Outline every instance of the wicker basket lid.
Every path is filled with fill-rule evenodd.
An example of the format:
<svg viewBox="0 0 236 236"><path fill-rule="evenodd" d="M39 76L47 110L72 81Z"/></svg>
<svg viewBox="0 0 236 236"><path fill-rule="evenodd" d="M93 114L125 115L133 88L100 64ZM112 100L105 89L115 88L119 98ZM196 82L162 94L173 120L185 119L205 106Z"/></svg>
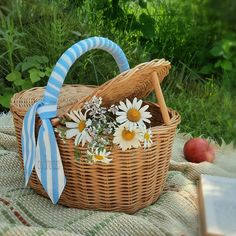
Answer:
<svg viewBox="0 0 236 236"><path fill-rule="evenodd" d="M164 77L168 75L170 67L171 67L170 62L164 59L156 59L149 62L144 63L140 64L133 68L120 74L113 79L108 81L102 85L96 90L87 96L82 99L77 103L71 106L70 110L75 110L81 107L84 103L86 101L90 100L93 96L102 97L104 106L109 106L113 104L117 104L118 102L123 100L126 98L131 99L135 97L139 98L143 98L147 96L153 89L152 78L152 73L156 72L161 83Z"/></svg>
<svg viewBox="0 0 236 236"><path fill-rule="evenodd" d="M73 85L64 85L62 88L59 98L58 109L58 115L59 117L68 112L70 107L88 95L89 94L93 92L96 88L95 86ZM37 87L17 93L14 95L11 101L11 110L18 111L16 112L20 115L24 115L33 104L43 98L43 96L45 89L44 87Z"/></svg>

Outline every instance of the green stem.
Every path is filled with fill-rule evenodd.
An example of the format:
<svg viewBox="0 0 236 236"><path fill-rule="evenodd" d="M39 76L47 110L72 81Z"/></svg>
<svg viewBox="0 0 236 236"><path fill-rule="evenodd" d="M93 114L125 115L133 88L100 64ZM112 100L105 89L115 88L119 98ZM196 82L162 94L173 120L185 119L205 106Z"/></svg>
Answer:
<svg viewBox="0 0 236 236"><path fill-rule="evenodd" d="M9 42L7 44L9 45L7 45L9 49L8 50L8 55L10 67L11 72L13 72L14 68L13 59L12 55L13 57L13 51Z"/></svg>

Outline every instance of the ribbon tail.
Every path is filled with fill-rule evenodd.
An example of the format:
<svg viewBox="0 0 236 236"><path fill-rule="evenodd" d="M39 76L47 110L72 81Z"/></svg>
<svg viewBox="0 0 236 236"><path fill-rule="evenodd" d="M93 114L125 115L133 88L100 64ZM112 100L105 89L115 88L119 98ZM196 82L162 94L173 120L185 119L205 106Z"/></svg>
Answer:
<svg viewBox="0 0 236 236"><path fill-rule="evenodd" d="M28 182L34 166L35 164L36 140L35 142L35 121L37 108L41 105L41 101L40 101L38 102L37 102L29 109L24 118L22 130L22 140L21 138L22 146L22 152L24 167L25 185L26 187Z"/></svg>
<svg viewBox="0 0 236 236"><path fill-rule="evenodd" d="M38 140L36 150L36 158L35 169L38 176L41 182L43 187L54 204L57 203L63 191L66 184L66 180L63 167L59 150L52 125L49 119L42 119L42 125L39 131Z"/></svg>

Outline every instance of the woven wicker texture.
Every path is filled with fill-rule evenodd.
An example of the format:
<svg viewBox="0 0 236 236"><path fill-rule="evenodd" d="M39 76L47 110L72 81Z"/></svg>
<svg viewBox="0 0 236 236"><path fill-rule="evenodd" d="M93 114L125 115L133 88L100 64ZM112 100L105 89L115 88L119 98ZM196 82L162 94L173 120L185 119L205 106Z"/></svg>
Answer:
<svg viewBox="0 0 236 236"><path fill-rule="evenodd" d="M94 86L72 85L64 85L62 89L61 93L59 97L58 114L59 117L68 112L70 108L71 105L74 104L79 101L84 97L88 96L96 87ZM25 91L23 91L14 95L11 101L11 109L14 113L15 110L20 116L24 116L28 109L37 101L38 101L43 98L43 94L46 88L42 87L36 87Z"/></svg>
<svg viewBox="0 0 236 236"><path fill-rule="evenodd" d="M151 148L145 150L141 148L128 150L124 152L119 149L115 146L112 150L111 156L113 160L109 165L98 163L90 165L86 161L86 147L78 147L80 155L80 159L78 162L75 158L74 139L68 140L65 143L57 134L56 136L67 181L66 186L58 203L71 207L86 209L95 209L111 211L120 211L129 213L133 213L142 208L151 204L157 200L163 189L165 182L171 156L173 140L175 134L176 128L180 121L180 117L178 113L168 108L168 116L169 120L168 125L164 124L162 107L150 102L149 110L153 116L151 122L152 122L153 144ZM155 72L161 82L168 73L170 66L169 62L162 59L142 64L130 70L119 75L93 91L90 87L87 96L78 96L77 91L73 86L65 87L59 102L59 116L65 115L65 112L76 109L93 96L100 96L104 99L104 106L113 104L128 97L130 99L134 97L142 98L147 95L154 89L152 81ZM36 89L15 95L12 101L11 110L13 114L20 156L22 157L21 136L22 124L25 113L29 106L33 103L33 99L28 97L33 93L42 92L41 88ZM34 170L29 181L31 187L38 193L47 197L47 195L38 179Z"/></svg>

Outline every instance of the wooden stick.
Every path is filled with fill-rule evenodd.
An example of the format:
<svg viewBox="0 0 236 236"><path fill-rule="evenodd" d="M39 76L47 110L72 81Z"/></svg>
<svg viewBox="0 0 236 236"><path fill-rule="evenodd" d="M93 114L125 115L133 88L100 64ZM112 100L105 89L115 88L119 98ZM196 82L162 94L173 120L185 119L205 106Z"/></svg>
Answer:
<svg viewBox="0 0 236 236"><path fill-rule="evenodd" d="M152 75L152 83L155 90L156 97L160 106L160 108L164 122L167 126L170 122L170 119L168 111L164 98L160 84L160 82L158 76L156 72L153 72Z"/></svg>

